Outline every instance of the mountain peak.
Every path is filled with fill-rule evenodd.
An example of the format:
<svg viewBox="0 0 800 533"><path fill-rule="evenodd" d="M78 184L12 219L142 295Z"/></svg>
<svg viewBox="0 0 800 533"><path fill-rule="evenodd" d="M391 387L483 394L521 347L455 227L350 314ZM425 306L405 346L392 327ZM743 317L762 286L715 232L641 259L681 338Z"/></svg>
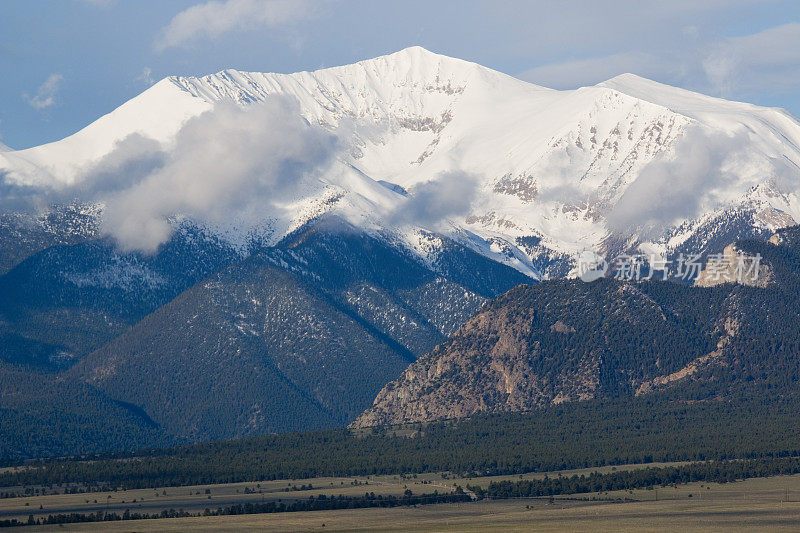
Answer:
<svg viewBox="0 0 800 533"><path fill-rule="evenodd" d="M669 85L643 77L633 73L623 73L598 84L596 86L609 88L643 99L647 100L646 96L653 91L660 92L669 91L673 94L679 91L690 94L694 94L708 98L712 98L705 95L688 90Z"/></svg>
<svg viewBox="0 0 800 533"><path fill-rule="evenodd" d="M202 77L172 77L164 80L68 139L26 151L0 154L0 168L26 178L28 183L53 179L72 184L85 170L114 150L115 143L134 133L169 146L187 120L213 108L217 102L232 102L245 108L279 94L297 100L299 112L308 123L334 129L342 123L355 125L337 131L344 137L336 171L325 175L326 191L347 192L339 204L327 203L316 186L303 189L299 214L263 214L280 218L275 227L292 228L321 205L379 225L387 223L390 231L406 232L392 220L382 222L383 208L404 198L381 185L388 181L414 196L416 186L467 172L476 179L478 200L451 221L456 231L488 257L498 257L527 273L557 254L561 263L546 267L556 276L568 272L568 257L585 249L603 249L610 230L606 218L647 165L663 154L674 154L689 125L699 124L705 132L737 136L747 147L748 165L743 165L723 196L711 195L704 215L744 198L751 187L775 174L774 160L800 166L800 124L786 115L770 109L720 99L665 85L627 72L595 86L571 92L545 89L479 65L414 46L357 63L295 74L246 72L230 69ZM800 221L800 204L794 195L800 175L793 165L779 192L766 203ZM709 191L702 174L686 178L696 180L702 195ZM629 202L626 206L644 221L648 214ZM411 246L424 251L415 235L407 239ZM426 213L417 216L420 228L429 223ZM664 231L673 231L671 218L664 221Z"/></svg>
<svg viewBox="0 0 800 533"><path fill-rule="evenodd" d="M335 72L348 73L355 67L360 67L369 72L379 73L383 75L402 76L401 81L420 81L425 80L432 81L436 78L445 76L450 77L464 78L472 72L479 70L489 72L493 71L476 63L429 51L421 46L411 46L392 53L360 61L354 64L320 70L313 73Z"/></svg>
<svg viewBox="0 0 800 533"><path fill-rule="evenodd" d="M639 75L633 73L627 72L628 73L623 73L613 77L608 80L599 84L600 85L610 84L617 83L640 83L647 84L645 83L660 84L659 83Z"/></svg>
<svg viewBox="0 0 800 533"><path fill-rule="evenodd" d="M413 45L389 54L386 54L386 56L401 56L405 55L417 57L447 57L451 59L455 59L431 51L421 46L417 45Z"/></svg>
<svg viewBox="0 0 800 533"><path fill-rule="evenodd" d="M457 58L433 52L421 46L415 45L387 54L370 59L363 60L358 62L360 64L369 63L383 60L400 61L408 61L416 63L427 62L436 62L447 61L459 63L469 64L470 62Z"/></svg>
<svg viewBox="0 0 800 533"><path fill-rule="evenodd" d="M727 100L698 92L662 83L630 73L624 73L598 84L597 86L612 89L630 96L665 107L675 112L697 119L710 109L721 110L730 113L769 111L769 108L761 108L752 104Z"/></svg>

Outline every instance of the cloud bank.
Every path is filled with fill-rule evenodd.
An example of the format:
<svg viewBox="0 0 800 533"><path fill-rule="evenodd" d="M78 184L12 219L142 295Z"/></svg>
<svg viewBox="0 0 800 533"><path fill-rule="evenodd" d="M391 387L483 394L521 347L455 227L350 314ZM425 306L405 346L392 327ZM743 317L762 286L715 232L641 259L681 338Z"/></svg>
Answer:
<svg viewBox="0 0 800 533"><path fill-rule="evenodd" d="M299 102L291 96L272 96L262 103L241 107L225 102L186 122L168 148L139 134L132 134L116 144L113 150L86 171L71 186L55 182L45 187L23 186L0 174L0 211L46 211L49 207L77 202L103 204L100 222L101 233L112 238L121 252L153 253L172 236L177 220L188 220L202 225L228 227L233 222L242 227L254 227L271 217L292 218L292 205L315 188L354 134L353 125L344 120L335 133L309 123L302 116ZM481 180L476 175L460 171L440 173L429 181L418 184L384 214L385 221L398 225L414 225L436 230L448 218L466 215L478 195Z"/></svg>
<svg viewBox="0 0 800 533"><path fill-rule="evenodd" d="M713 88L719 94L726 95L742 90L749 93L768 87L771 92L780 93L787 93L800 90L800 23L794 22L741 37L725 39L713 45L703 60L703 68Z"/></svg>
<svg viewBox="0 0 800 533"><path fill-rule="evenodd" d="M305 181L322 172L332 162L339 142L335 135L319 127L312 126L301 116L298 101L287 97L272 97L266 101L243 109L233 104L220 103L215 108L189 120L179 132L171 149L165 150L154 141L135 134L118 143L113 151L91 168L76 185L60 188L38 189L18 186L0 176L0 208L8 210L41 209L53 204L73 202L98 202L104 204L100 231L114 239L122 251L154 252L172 233L171 216L186 217L199 223L220 224L235 220L257 224L268 213L284 208Z"/></svg>
<svg viewBox="0 0 800 533"><path fill-rule="evenodd" d="M161 51L171 47L180 47L204 38L213 39L232 31L265 28L275 28L302 20L313 16L317 2L309 0L228 0L224 2L214 0L193 6L177 14L160 33L155 43L156 50Z"/></svg>
<svg viewBox="0 0 800 533"><path fill-rule="evenodd" d="M448 171L440 174L433 180L418 184L411 189L408 196L394 208L389 218L392 223L400 225L411 224L434 228L448 218L460 216L467 214L478 195L480 180L476 175L461 171Z"/></svg>
<svg viewBox="0 0 800 533"><path fill-rule="evenodd" d="M169 238L171 227L167 219L175 214L210 223L223 223L234 217L254 221L267 210L278 208L289 199L304 178L331 162L337 142L333 135L319 128L312 127L300 116L298 102L283 98L274 98L245 110L230 104L220 104L215 109L187 122L177 136L174 149L165 155L159 167L159 155L144 157L139 153L131 159L122 158L121 164L129 166L135 161L135 171L126 173L132 180L127 186L100 196L106 207L101 225L102 231L114 237L122 248L152 251ZM107 161L100 168L105 169L111 163Z"/></svg>
<svg viewBox="0 0 800 533"><path fill-rule="evenodd" d="M568 89L595 84L627 72L673 85L729 98L750 98L757 95L795 94L800 88L800 22L790 22L739 36L721 36L718 26L720 13L740 9L742 17L760 3L743 0L739 2L663 2L656 6L649 1L635 2L620 1L611 6L598 3L594 6L584 6L583 13L572 12L582 2L576 2L558 15L552 15L552 26L564 34L533 32L547 47L563 44L564 52L553 51L543 55L545 61L519 73L521 79L556 89ZM772 1L763 3L778 6L787 2ZM570 14L575 15L568 20L562 20Z"/></svg>
<svg viewBox="0 0 800 533"><path fill-rule="evenodd" d="M739 133L732 136L720 133L708 133L697 126L688 129L676 147L674 156L663 156L653 161L644 168L634 182L630 184L607 217L608 223L611 229L622 234L629 234L639 228L650 228L650 232L659 232L685 219L694 218L702 214L705 204L714 202L716 195L737 180L737 176L727 170L727 164L749 145L746 133Z"/></svg>

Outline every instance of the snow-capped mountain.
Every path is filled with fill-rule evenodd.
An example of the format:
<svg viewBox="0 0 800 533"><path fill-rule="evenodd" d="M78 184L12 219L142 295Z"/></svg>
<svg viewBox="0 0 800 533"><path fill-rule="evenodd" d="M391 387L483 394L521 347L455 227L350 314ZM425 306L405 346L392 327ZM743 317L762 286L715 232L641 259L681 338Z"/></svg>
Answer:
<svg viewBox="0 0 800 533"><path fill-rule="evenodd" d="M454 174L477 178L477 195L466 212L448 216L443 233L490 258L504 262L529 275L544 277L564 275L571 269L573 256L588 248L605 254L637 247L666 255L688 246L705 249L760 231L768 231L800 221L800 123L784 111L709 97L626 74L591 87L561 92L531 84L478 65L415 48L341 67L291 74L250 73L228 70L205 77L169 77L72 136L44 146L0 153L0 170L17 183L32 185L74 184L120 141L135 133L168 147L187 120L230 100L244 108L278 95L295 98L304 119L343 136L334 167L298 192L289 214L263 213L273 243L312 218L329 211L426 256L437 245L428 221L387 216L422 184ZM217 231L236 240L236 231L222 224Z"/></svg>
<svg viewBox="0 0 800 533"><path fill-rule="evenodd" d="M412 48L349 66L292 74L267 74L226 71L206 77L169 77L67 139L27 150L0 150L0 402L10 402L16 455L26 456L32 437L43 453L65 454L182 442L343 425L366 408L381 388L409 364L446 339L489 300L538 278L568 276L578 253L590 248L607 255L636 248L666 254L722 249L737 239L800 221L800 124L785 112L712 98L627 75L573 91L553 91L471 63ZM44 406L38 427L51 427L53 417L65 422L49 440L28 430L31 406ZM154 250L121 245L120 227L135 237L157 232ZM536 285L560 297L547 300L575 311L559 287L575 284L561 280ZM85 413L106 413L96 433L85 431ZM568 329L541 322L545 334L560 334ZM57 204L44 212L24 210L31 205ZM128 212L143 212L145 217L126 219Z"/></svg>

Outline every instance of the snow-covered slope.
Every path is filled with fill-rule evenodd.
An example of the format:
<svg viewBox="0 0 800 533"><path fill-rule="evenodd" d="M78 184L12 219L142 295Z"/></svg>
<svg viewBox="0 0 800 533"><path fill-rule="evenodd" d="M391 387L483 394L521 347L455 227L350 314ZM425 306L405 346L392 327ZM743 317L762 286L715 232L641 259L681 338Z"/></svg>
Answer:
<svg viewBox="0 0 800 533"><path fill-rule="evenodd" d="M224 100L247 106L278 94L297 98L302 115L311 123L348 132L334 169L300 194L291 218L264 213L270 221L271 238L278 238L310 218L332 210L379 233L392 236L424 256L435 243L417 229L430 223L405 220L401 224L386 215L420 184L456 172L478 178L476 200L466 214L449 217L449 235L488 256L506 262L527 273L562 275L569 271L571 257L586 248L608 253L654 240L647 248L669 253L691 243L710 242L702 236L736 220L724 233L745 234L752 229L777 227L800 219L800 124L786 112L712 98L626 74L595 86L560 92L533 85L478 65L415 48L341 67L291 74L249 73L229 70L203 77L169 77L69 138L43 146L0 154L0 169L8 170L13 179L25 183L70 183L81 179L82 173L129 134L138 133L168 146L184 122ZM676 158L689 130L711 137L732 138L724 183L702 187L707 175L681 176L699 185L698 213L666 223L660 232L643 235L636 226L621 232L608 222L626 192L654 160Z"/></svg>
<svg viewBox="0 0 800 533"><path fill-rule="evenodd" d="M163 143L168 143L175 135L185 120L213 107L208 102L195 98L183 91L178 90L170 79L164 79L133 99L74 134L62 140L24 150L3 153L0 157L0 168L13 168L18 179L26 183L48 183L52 181L70 183L79 178L82 171L113 150L115 144L134 132Z"/></svg>

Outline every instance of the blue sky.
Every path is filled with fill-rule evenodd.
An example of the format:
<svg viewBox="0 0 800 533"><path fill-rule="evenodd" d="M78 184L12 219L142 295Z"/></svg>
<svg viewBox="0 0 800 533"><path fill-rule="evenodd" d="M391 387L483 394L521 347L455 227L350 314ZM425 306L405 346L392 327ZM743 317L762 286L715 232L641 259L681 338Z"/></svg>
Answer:
<svg viewBox="0 0 800 533"><path fill-rule="evenodd" d="M800 117L800 2L793 0L624 0L440 1L321 0L0 0L0 142L19 149L66 137L146 89L151 83L171 74L201 75L229 68L259 71L292 72L350 63L416 45L481 64L553 88L571 88L594 83L628 71L659 81L723 97L785 108Z"/></svg>

